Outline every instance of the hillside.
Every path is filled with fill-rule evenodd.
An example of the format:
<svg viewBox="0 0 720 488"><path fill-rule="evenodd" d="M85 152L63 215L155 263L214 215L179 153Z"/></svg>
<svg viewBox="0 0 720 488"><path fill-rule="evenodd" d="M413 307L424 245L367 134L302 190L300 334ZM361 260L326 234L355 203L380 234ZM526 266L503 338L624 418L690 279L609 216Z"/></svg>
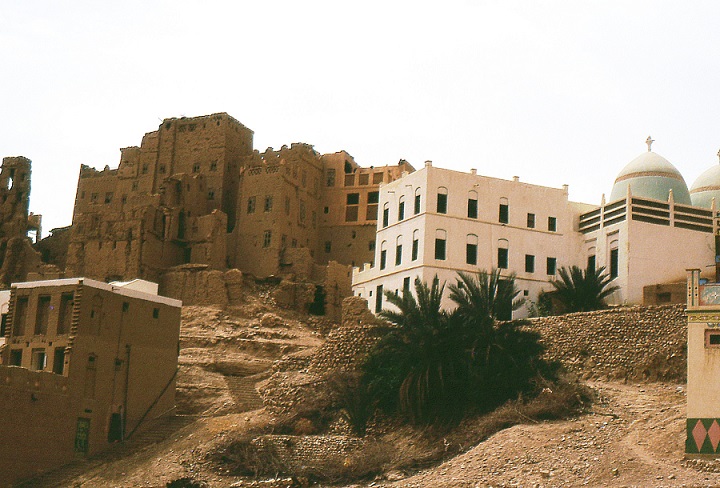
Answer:
<svg viewBox="0 0 720 488"><path fill-rule="evenodd" d="M273 301L273 285L249 285L243 305L224 307L187 306L182 313L180 368L178 376L177 418L161 422L120 447L95 459L83 460L27 485L32 486L119 487L162 487L175 481L177 486L225 487L230 486L284 487L293 485L290 479L258 480L242 477L232 469L230 446L246 434L256 435L277 421L277 410L264 409L257 388L265 386L272 372L274 382L301 377L306 374L308 361L324 342L329 325L325 320L278 307ZM684 461L685 401L683 385L668 383L629 384L605 381L590 383L598 398L587 414L573 420L537 423L532 421L503 430L477 445L451 445L459 436L443 438L445 451L462 453L426 469L393 470L353 486L441 487L478 486L720 486L720 464ZM431 446L425 433L405 428L385 435L394 436L395 451L382 453L390 458L413 453L422 458L422 450L443 449L442 445ZM321 436L310 436L308 442L323 443ZM293 371L284 374L283 365ZM179 484L178 479L195 484Z"/></svg>

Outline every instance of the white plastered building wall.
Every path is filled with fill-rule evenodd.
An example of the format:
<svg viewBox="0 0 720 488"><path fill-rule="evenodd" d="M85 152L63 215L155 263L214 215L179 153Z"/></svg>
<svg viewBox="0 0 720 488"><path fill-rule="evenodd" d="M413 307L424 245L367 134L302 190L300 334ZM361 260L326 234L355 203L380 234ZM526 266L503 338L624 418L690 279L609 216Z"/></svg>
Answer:
<svg viewBox="0 0 720 488"><path fill-rule="evenodd" d="M446 285L443 307L450 309L453 305L448 296L447 285L456 281L458 271L475 272L504 266L502 275L515 273L517 286L528 301L536 301L540 291L552 289L549 281L561 266L584 265L583 247L584 237L576 228L579 215L595 207L568 201L567 187L558 189L520 182L517 178L511 181L477 175L475 170L467 173L433 167L430 162L424 168L381 187L374 263L365 265L362 270L355 268L353 274L353 293L367 299L372 311L388 306L381 297L384 291L400 291L418 277L429 284L436 274ZM515 317L527 316L527 305L514 313ZM477 201L477 212L468 209L473 206L472 200ZM475 251L476 259L468 259L468 253ZM419 210L414 207L419 197Z"/></svg>

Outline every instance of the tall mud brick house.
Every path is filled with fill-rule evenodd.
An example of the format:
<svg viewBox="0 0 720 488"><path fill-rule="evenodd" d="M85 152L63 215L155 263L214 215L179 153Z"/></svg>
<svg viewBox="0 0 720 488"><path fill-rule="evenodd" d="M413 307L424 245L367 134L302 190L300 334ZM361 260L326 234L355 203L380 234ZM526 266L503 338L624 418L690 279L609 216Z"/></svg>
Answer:
<svg viewBox="0 0 720 488"><path fill-rule="evenodd" d="M88 276L104 281L139 278L157 281L165 269L184 264L205 265L211 269L235 268L260 276L279 274L302 261L323 265L331 261L349 265L371 260L373 256L379 186L414 170L408 163L378 168L361 168L345 151L322 156L306 143L260 153L253 150L253 132L224 112L207 116L164 120L157 131L145 134L140 147L122 148L119 168L98 170L83 166L80 172L66 272L67 276Z"/></svg>
<svg viewBox="0 0 720 488"><path fill-rule="evenodd" d="M175 405L175 376L177 371L181 302L157 295L157 285L140 280L127 283L104 283L82 277L19 283L13 284L10 293L6 341L0 368L0 433L0 485L30 477L68 462L75 458L97 453L148 425L154 419L170 414Z"/></svg>

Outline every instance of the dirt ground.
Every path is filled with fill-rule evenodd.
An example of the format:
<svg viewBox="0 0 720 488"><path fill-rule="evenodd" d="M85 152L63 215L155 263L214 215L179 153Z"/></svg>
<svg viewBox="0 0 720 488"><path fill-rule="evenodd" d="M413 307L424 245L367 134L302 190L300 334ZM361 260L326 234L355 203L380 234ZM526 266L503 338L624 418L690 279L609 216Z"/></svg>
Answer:
<svg viewBox="0 0 720 488"><path fill-rule="evenodd" d="M500 432L462 454L438 466L415 474L392 472L382 478L351 486L396 487L468 487L643 486L720 486L720 465L714 462L684 461L685 402L684 387L670 384L630 384L596 382L591 384L601 399L593 406L593 412L573 420L521 425ZM234 414L202 419L186 427L167 440L149 447L124 459L100 466L67 482L70 487L160 487L173 480L184 477L205 481L211 487L250 486L241 482L241 478L225 476L212 470L205 457L228 434L261 425L268 415L261 411ZM256 486L283 486L283 483L263 483Z"/></svg>

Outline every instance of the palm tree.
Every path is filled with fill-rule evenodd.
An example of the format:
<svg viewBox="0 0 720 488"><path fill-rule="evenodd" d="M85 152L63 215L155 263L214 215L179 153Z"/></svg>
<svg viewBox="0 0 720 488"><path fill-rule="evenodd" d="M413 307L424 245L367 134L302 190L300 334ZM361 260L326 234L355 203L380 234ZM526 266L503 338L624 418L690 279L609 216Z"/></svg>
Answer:
<svg viewBox="0 0 720 488"><path fill-rule="evenodd" d="M395 306L397 310L383 310L379 315L393 324L368 359L364 369L368 390L379 402L380 406L393 410L396 406L415 423L430 422L442 417L448 418L462 404L467 393L466 380L469 368L468 364L467 339L462 329L463 323L455 314L449 314L440 308L444 289L436 275L430 286L416 278L415 283L415 295L405 288L401 295L393 292L386 292L387 301Z"/></svg>
<svg viewBox="0 0 720 488"><path fill-rule="evenodd" d="M553 294L555 299L561 304L564 313L592 311L606 308L605 299L619 288L619 286L608 286L613 279L605 271L605 267L593 268L589 267L583 270L577 266L571 266L570 268L562 267L558 270L559 278L550 281L555 290Z"/></svg>
<svg viewBox="0 0 720 488"><path fill-rule="evenodd" d="M457 283L449 285L450 297L458 306L458 312L462 315L470 315L473 319L491 324L496 320L500 319L504 320L509 319L508 314L522 306L525 298L517 298L520 293L515 284L515 274L511 273L505 279L501 275L499 269L493 269L489 272L482 270L476 274L470 274L459 271Z"/></svg>

